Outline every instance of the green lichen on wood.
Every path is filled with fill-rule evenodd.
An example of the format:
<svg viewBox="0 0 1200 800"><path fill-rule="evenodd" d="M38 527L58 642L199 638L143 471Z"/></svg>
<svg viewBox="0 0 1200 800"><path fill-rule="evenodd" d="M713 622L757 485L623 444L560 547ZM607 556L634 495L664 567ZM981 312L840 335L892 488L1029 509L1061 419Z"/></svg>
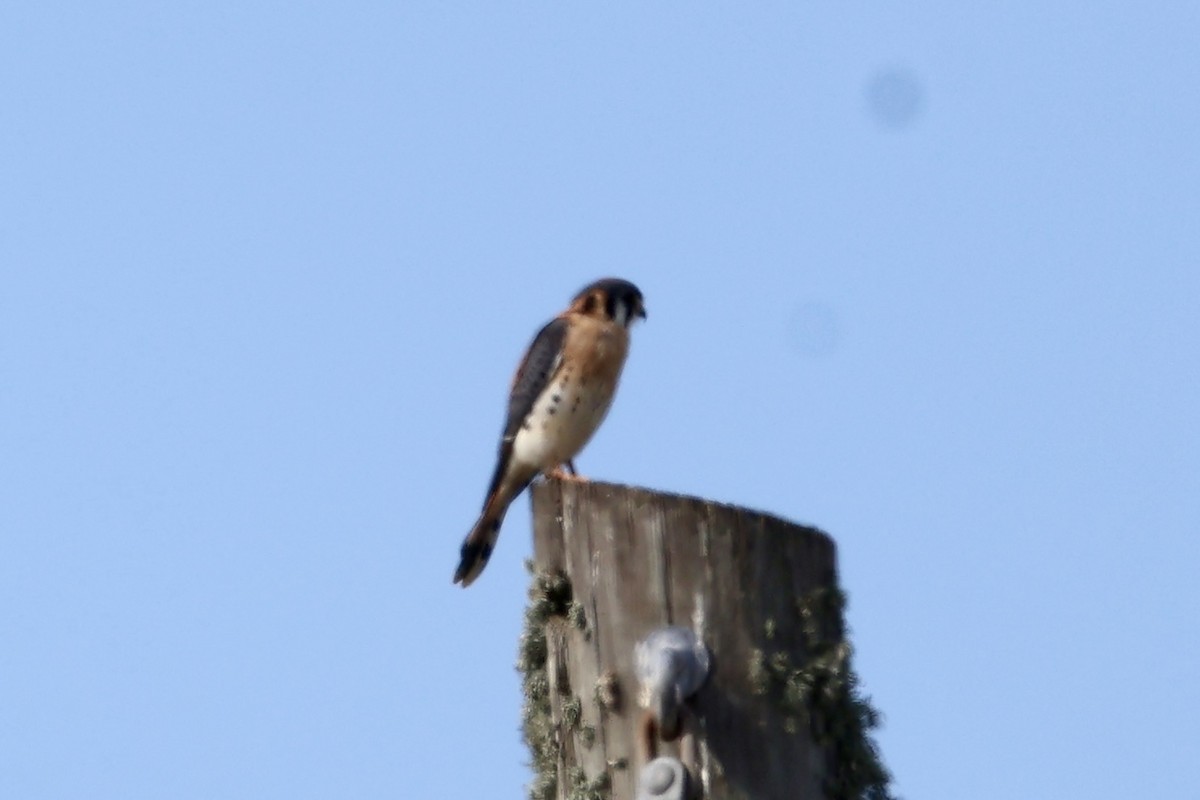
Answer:
<svg viewBox="0 0 1200 800"><path fill-rule="evenodd" d="M796 607L807 655L806 662L797 664L786 651L768 652L753 650L748 666L748 675L752 691L759 695L770 695L783 716L785 730L794 734L806 727L819 745L828 748L831 754L831 765L825 788L832 800L891 800L890 775L883 764L870 732L879 725L879 715L859 690L857 677L852 666L852 647L841 633L845 596L838 588L822 588L798 600ZM775 626L769 623L763 637L774 639Z"/></svg>
<svg viewBox="0 0 1200 800"><path fill-rule="evenodd" d="M594 688L593 697L601 712L608 712L617 710L621 700L619 684L615 675L611 670L605 670L598 678Z"/></svg>
<svg viewBox="0 0 1200 800"><path fill-rule="evenodd" d="M555 616L564 616L570 601L570 588L565 576L536 571L530 561L525 566L533 574L521 637L519 641L517 667L522 675L523 706L522 713L522 735L529 749L534 777L528 788L529 800L554 800L557 788L558 731L552 720L550 701L550 687L547 669L548 647L546 637L546 623Z"/></svg>
<svg viewBox="0 0 1200 800"><path fill-rule="evenodd" d="M587 634L587 626L586 613L583 605L577 601L571 601L568 606L566 615L569 622L573 627Z"/></svg>
<svg viewBox="0 0 1200 800"><path fill-rule="evenodd" d="M522 734L531 754L531 766L535 775L528 787L529 800L554 800L558 790L557 770L562 737L577 731L585 747L595 740L595 729L582 723L582 699L570 693L561 706L561 724L554 723L550 699L551 689L547 665L549 650L546 635L547 625L556 617L577 630L585 630L586 624L582 606L572 600L571 586L564 574L536 569L532 562L526 561L526 567L532 576L523 628L518 649L517 668L522 676L523 703L522 716ZM589 780L581 768L575 767L568 772L567 797L571 800L609 800L610 780L607 771ZM557 686L558 691L569 691L569 687Z"/></svg>
<svg viewBox="0 0 1200 800"><path fill-rule="evenodd" d="M584 748L590 750L594 745L597 737L597 733L595 727L590 725L583 725L579 731L580 741Z"/></svg>
<svg viewBox="0 0 1200 800"><path fill-rule="evenodd" d="M582 718L582 703L578 697L573 696L563 703L561 709L561 714L563 722L570 730L579 730Z"/></svg>
<svg viewBox="0 0 1200 800"><path fill-rule="evenodd" d="M611 796L611 779L606 771L591 779L588 779L584 770L579 767L574 767L569 772L569 790L567 796L568 800L608 800Z"/></svg>

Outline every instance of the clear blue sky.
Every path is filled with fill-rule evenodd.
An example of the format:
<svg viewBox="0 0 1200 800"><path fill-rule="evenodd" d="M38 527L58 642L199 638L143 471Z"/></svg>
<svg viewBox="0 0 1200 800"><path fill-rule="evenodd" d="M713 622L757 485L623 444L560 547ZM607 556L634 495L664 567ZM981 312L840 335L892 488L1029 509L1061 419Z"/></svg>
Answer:
<svg viewBox="0 0 1200 800"><path fill-rule="evenodd" d="M578 465L587 475L745 504L825 528L837 539L862 680L887 719L878 739L901 793L911 799L1190 797L1200 713L1200 5L1018 1L1005 4L907 3L6 3L0 23L0 798L522 798L526 773L514 663L530 547L527 499L515 504L488 572L465 593L449 581L491 470L510 373L533 332L588 280L615 273L641 285L648 305L613 413Z"/></svg>

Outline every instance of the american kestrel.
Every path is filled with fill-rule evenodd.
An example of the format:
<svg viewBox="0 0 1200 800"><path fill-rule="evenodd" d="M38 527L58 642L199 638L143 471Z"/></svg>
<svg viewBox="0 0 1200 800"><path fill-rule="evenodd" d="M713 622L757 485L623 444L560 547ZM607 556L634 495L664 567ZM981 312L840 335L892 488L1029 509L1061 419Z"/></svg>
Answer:
<svg viewBox="0 0 1200 800"><path fill-rule="evenodd" d="M577 294L566 310L543 327L534 339L515 374L509 398L507 419L500 443L497 462L480 517L464 541L454 581L468 587L484 569L496 543L499 530L508 507L539 473L566 478L560 467L565 465L570 476L576 476L573 460L601 424L611 404L628 351L630 326L639 318L646 319L642 294L636 286L622 279L606 278L592 283Z"/></svg>

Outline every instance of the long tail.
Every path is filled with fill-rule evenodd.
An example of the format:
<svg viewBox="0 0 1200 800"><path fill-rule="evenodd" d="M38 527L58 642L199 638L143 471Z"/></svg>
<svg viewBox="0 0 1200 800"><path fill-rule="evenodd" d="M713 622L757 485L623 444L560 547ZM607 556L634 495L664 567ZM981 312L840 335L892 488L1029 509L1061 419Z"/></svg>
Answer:
<svg viewBox="0 0 1200 800"><path fill-rule="evenodd" d="M498 513L489 509L483 513L462 544L460 562L454 575L454 583L460 583L465 589L479 576L486 566L497 541L505 510L501 508Z"/></svg>
<svg viewBox="0 0 1200 800"><path fill-rule="evenodd" d="M480 517L462 544L460 562L452 581L467 588L485 568L497 541L502 522L510 504L529 484L537 473L537 468L513 463L511 442L505 440L483 507Z"/></svg>

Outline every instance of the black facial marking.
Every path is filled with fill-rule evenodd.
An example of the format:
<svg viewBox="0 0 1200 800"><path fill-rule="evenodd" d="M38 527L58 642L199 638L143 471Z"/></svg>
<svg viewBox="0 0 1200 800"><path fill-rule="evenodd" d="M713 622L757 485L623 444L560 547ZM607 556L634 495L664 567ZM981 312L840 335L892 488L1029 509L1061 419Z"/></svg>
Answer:
<svg viewBox="0 0 1200 800"><path fill-rule="evenodd" d="M614 292L609 292L607 296L605 307L606 316L610 319L614 319L617 314L617 307L623 302L623 298Z"/></svg>

